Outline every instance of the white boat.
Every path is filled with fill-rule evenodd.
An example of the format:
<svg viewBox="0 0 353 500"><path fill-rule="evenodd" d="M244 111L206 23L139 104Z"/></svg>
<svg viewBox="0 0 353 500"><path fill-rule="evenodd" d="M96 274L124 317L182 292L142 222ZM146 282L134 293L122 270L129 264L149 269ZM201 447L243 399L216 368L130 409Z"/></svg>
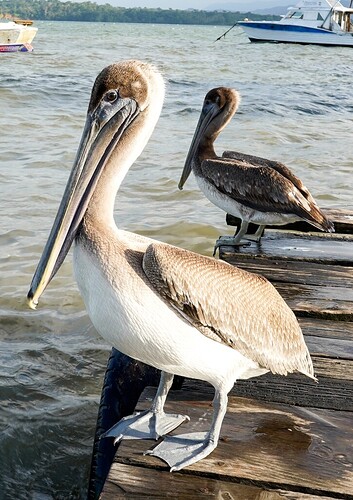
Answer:
<svg viewBox="0 0 353 500"><path fill-rule="evenodd" d="M328 45L337 46L349 46L353 47L353 8L349 8L342 5L339 1L331 0L302 0L294 7L290 7L286 15L279 21L257 21L245 20L237 23L242 27L251 42L276 42L310 44Z"/></svg>
<svg viewBox="0 0 353 500"><path fill-rule="evenodd" d="M36 27L26 25L19 22L10 21L6 22L0 22L0 52L15 52L19 51L26 52L34 50L31 44L38 31Z"/></svg>

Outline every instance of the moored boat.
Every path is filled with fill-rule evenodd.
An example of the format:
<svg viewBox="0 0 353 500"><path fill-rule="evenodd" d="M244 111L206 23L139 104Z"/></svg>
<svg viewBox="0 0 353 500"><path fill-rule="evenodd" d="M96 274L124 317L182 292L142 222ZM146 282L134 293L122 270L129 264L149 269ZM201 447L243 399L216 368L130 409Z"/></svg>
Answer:
<svg viewBox="0 0 353 500"><path fill-rule="evenodd" d="M31 44L33 40L37 33L38 29L35 27L12 21L6 22L0 22L0 52L15 52L19 51L24 52L29 52L33 50L33 48Z"/></svg>
<svg viewBox="0 0 353 500"><path fill-rule="evenodd" d="M256 21L246 20L238 22L252 42L273 42L311 44L339 46L349 46L353 47L353 14L352 1L350 7L343 6L339 1L331 0L302 0L294 7L290 7L286 15L279 21Z"/></svg>

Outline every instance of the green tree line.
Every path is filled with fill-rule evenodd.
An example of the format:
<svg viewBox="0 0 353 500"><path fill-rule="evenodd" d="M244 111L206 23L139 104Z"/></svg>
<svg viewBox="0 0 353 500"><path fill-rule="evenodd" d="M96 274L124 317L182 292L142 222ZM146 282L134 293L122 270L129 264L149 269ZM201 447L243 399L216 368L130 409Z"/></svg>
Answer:
<svg viewBox="0 0 353 500"><path fill-rule="evenodd" d="M93 2L86 2L78 3L69 1L65 2L57 0L0 0L0 15L11 15L22 19L68 21L116 22L121 23L145 23L168 24L191 24L214 25L231 25L244 18L249 17L254 20L261 19L279 19L279 16L260 16L248 13L220 11L181 10L154 8L132 8L114 7L109 4L99 5Z"/></svg>

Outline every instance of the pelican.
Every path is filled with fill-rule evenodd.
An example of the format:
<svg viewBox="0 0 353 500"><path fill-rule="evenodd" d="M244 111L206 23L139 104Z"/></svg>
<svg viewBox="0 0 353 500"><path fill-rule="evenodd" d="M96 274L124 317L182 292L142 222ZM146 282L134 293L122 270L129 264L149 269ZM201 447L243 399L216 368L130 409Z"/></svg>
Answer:
<svg viewBox="0 0 353 500"><path fill-rule="evenodd" d="M301 180L292 173L289 168L279 162L233 151L225 151L222 157L217 156L214 149L214 141L236 113L240 100L238 92L231 88L219 87L211 90L206 94L201 113L188 153L178 187L181 191L192 169L200 189L210 201L223 210L241 219L241 226L233 238L219 239L216 244L214 254L217 248L223 244L234 246L241 244L242 238L259 241L266 225L281 225L300 220L304 220L322 231L334 232L333 223L326 218ZM259 228L254 235L247 235L248 226L250 222L258 224Z"/></svg>
<svg viewBox="0 0 353 500"><path fill-rule="evenodd" d="M151 64L130 60L107 66L98 76L93 87L82 137L70 176L50 234L32 281L28 296L29 306L35 308L41 295L61 265L72 243L74 247L73 259L74 273L88 313L97 331L112 345L127 355L161 370L160 383L150 410L124 418L105 434L116 440L142 438L156 439L167 434L189 418L184 415L164 413L164 405L175 374L206 381L215 387L213 420L209 432L202 434L184 434L166 438L149 453L166 461L173 470L179 470L207 456L217 445L222 422L227 408L227 395L237 379L245 379L271 372L283 375L296 371L314 379L312 362L300 328L293 313L271 284L264 278L233 267L229 264L116 228L113 213L115 196L129 168L144 149L159 117L164 97L164 79Z"/></svg>

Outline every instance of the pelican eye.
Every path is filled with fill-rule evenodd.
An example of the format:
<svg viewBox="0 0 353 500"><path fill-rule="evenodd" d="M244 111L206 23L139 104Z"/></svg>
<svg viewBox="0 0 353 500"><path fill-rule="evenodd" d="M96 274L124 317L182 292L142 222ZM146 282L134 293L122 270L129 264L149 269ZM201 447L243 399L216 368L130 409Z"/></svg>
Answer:
<svg viewBox="0 0 353 500"><path fill-rule="evenodd" d="M115 90L111 90L107 92L105 96L105 100L111 103L115 102L119 96L118 92Z"/></svg>
<svg viewBox="0 0 353 500"><path fill-rule="evenodd" d="M216 104L216 105L220 105L220 96L218 95L214 96L216 97L209 98L205 100L205 104L206 106L210 106Z"/></svg>

